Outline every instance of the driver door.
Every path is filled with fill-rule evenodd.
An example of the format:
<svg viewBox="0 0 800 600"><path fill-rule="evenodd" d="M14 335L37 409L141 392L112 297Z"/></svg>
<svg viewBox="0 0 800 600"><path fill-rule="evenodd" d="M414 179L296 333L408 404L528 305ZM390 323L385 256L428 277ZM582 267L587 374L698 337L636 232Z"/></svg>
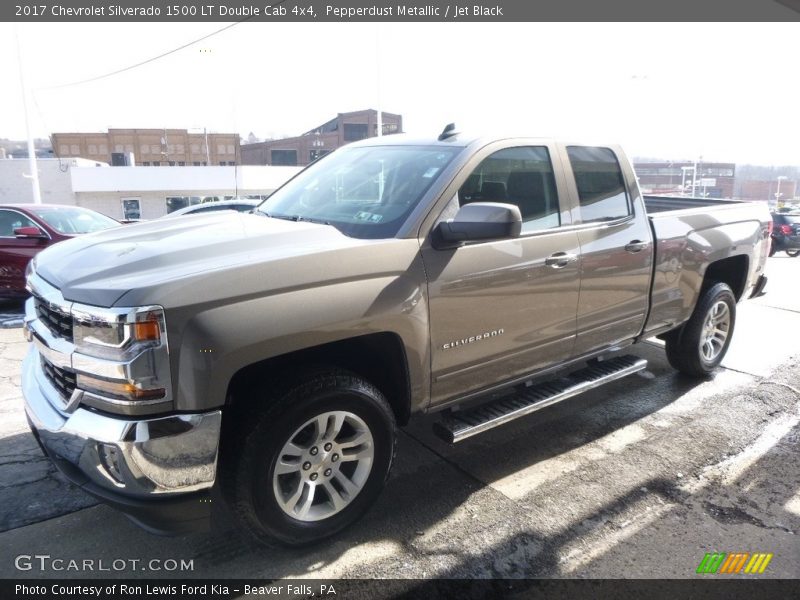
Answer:
<svg viewBox="0 0 800 600"><path fill-rule="evenodd" d="M571 207L560 169L553 169L558 152L548 145L503 147L495 143L476 156L456 183L460 187L439 220L452 217L461 205L471 202L502 202L519 205L523 220L522 232L519 238L469 243L456 249L436 250L426 241L423 245L422 254L428 278L432 356L432 405L446 402L538 370L571 357L575 340L580 278L580 249L577 234L567 228L571 223Z"/></svg>

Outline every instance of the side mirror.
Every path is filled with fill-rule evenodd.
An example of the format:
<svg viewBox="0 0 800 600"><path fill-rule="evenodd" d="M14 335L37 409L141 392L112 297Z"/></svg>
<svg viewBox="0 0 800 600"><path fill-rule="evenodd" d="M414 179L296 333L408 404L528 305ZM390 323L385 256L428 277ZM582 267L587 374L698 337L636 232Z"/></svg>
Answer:
<svg viewBox="0 0 800 600"><path fill-rule="evenodd" d="M13 230L15 238L30 239L47 239L48 236L40 229L35 226L25 226L16 228Z"/></svg>
<svg viewBox="0 0 800 600"><path fill-rule="evenodd" d="M485 202L477 202L462 206L451 221L441 222L435 229L433 239L433 246L438 249L454 248L460 246L469 241L498 240L519 237L521 230L522 220L519 208L515 205L503 203Z"/></svg>

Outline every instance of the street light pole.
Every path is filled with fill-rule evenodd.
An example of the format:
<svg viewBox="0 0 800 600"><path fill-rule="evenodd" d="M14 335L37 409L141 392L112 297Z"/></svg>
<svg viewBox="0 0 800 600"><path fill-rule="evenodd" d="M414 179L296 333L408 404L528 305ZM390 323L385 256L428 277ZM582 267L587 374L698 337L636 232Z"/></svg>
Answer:
<svg viewBox="0 0 800 600"><path fill-rule="evenodd" d="M775 195L776 201L776 208L780 201L780 196L781 198L780 189L780 185L782 180L786 180L788 176L778 176L777 179L777 187Z"/></svg>
<svg viewBox="0 0 800 600"><path fill-rule="evenodd" d="M32 187L32 196L34 204L41 204L41 195L34 141L32 136L29 122L28 99L28 93L26 87L22 64L22 59L18 28L15 26L14 28L16 43L20 83L23 99L24 116L26 131L30 174L23 176L31 179Z"/></svg>

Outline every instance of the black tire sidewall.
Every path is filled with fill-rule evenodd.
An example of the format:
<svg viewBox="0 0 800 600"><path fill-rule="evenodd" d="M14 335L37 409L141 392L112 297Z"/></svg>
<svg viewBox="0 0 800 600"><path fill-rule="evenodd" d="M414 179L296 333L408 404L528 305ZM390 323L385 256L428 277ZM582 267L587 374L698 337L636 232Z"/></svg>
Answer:
<svg viewBox="0 0 800 600"><path fill-rule="evenodd" d="M394 455L395 433L393 417L387 403L375 389L359 379L338 377L335 384L331 383L310 393L303 391L308 386L302 385L288 393L282 402L289 410L268 412L258 425L243 449L240 459L237 480L237 496L247 509L244 514L256 537L274 538L287 545L302 546L335 534L355 521L369 508L385 484ZM273 474L280 450L298 428L317 415L334 410L348 411L363 419L372 434L374 449L374 458L367 481L355 499L339 513L321 521L305 522L292 518L281 509L273 495Z"/></svg>
<svg viewBox="0 0 800 600"><path fill-rule="evenodd" d="M701 309L693 317L690 323L691 331L684 332L682 338L683 351L693 353L693 362L697 363L701 371L708 374L719 365L726 354L732 339L735 324L736 312L736 301L732 291L728 285L723 283L717 283L710 287L701 298ZM700 341L704 324L712 307L720 300L725 301L728 306L730 317L728 333L722 349L715 359L708 361L703 357L700 347Z"/></svg>

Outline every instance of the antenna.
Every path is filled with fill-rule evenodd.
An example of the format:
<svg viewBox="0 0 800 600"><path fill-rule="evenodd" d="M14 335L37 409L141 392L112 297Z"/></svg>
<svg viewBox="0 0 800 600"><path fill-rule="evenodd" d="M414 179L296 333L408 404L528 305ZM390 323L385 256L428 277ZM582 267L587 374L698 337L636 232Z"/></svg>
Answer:
<svg viewBox="0 0 800 600"><path fill-rule="evenodd" d="M449 123L448 126L447 124L438 138L439 141L443 141L458 134L459 133L456 129L455 123Z"/></svg>

